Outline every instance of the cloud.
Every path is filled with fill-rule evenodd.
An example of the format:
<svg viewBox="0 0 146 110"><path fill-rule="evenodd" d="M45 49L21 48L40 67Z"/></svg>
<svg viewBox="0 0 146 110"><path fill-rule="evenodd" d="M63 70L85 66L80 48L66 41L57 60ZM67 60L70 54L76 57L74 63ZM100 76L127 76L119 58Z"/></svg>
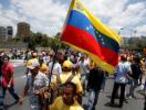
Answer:
<svg viewBox="0 0 146 110"><path fill-rule="evenodd" d="M33 30L38 31L44 32L50 35L53 35L60 31L60 29L63 24L64 18L65 20L66 13L65 4L61 4L60 2L55 2L55 4L53 0L42 0L40 4L40 0L12 0L12 3L15 7L20 9L19 13L27 17L27 21L30 23Z"/></svg>
<svg viewBox="0 0 146 110"><path fill-rule="evenodd" d="M143 26L139 26L135 29L139 31L138 35L139 34L142 35L146 35L146 25L141 25Z"/></svg>
<svg viewBox="0 0 146 110"><path fill-rule="evenodd" d="M9 8L7 9L3 9L1 3L0 6L0 15L2 16L0 19L0 21L4 21L0 23L0 25L6 26L7 25L13 25L11 26L15 27L15 34L16 32L16 26L18 22L25 21L29 23L31 25L32 31L37 32L37 31L41 32L46 33L49 35L54 35L58 32L59 32L63 25L65 18L67 12L66 11L68 7L66 7L66 4L61 4L61 2L55 2L55 4L53 0L42 0L40 4L40 0L11 0L11 3Z"/></svg>
<svg viewBox="0 0 146 110"><path fill-rule="evenodd" d="M18 14L15 10L14 8L13 10L13 6L11 9L5 9L2 5L1 3L0 6L0 17L1 15L0 20L1 21L3 22L0 22L1 27L2 26L6 26L4 27L9 26L13 26L14 30L15 34L16 32L16 26L18 22L18 21L23 20L24 21L27 19L25 17Z"/></svg>
<svg viewBox="0 0 146 110"><path fill-rule="evenodd" d="M28 22L31 26L31 30L35 32L42 32L47 34L51 36L61 31L64 22L66 17L67 11L69 7L71 0L19 0L10 0L10 2L9 7L5 8L3 6L1 2L0 5L0 22L1 20L0 25L11 25L15 27L15 34L16 32L16 27L18 22L24 21ZM139 0L131 2L131 0L93 0L89 2L89 0L82 0L83 4L96 16L102 21L106 24L114 29L118 30L122 28L126 29L122 31L129 31L138 30L136 31L143 34L144 30L146 23L146 2Z"/></svg>
<svg viewBox="0 0 146 110"><path fill-rule="evenodd" d="M0 4L0 9L2 9L2 4Z"/></svg>
<svg viewBox="0 0 146 110"><path fill-rule="evenodd" d="M127 2L127 0L121 0L123 1L118 0L114 1L115 0L100 0L96 1L98 0L92 0L94 1L90 2L87 0L85 0L84 4L88 6L86 7L89 7L93 13L100 17L106 17L110 18L116 16L114 15L119 15L123 10L125 6L125 5Z"/></svg>
<svg viewBox="0 0 146 110"><path fill-rule="evenodd" d="M117 16L112 18L109 23L109 25L114 26L112 27L116 26L115 27L117 26L117 28L124 28L126 30L130 30L128 31L135 30L135 27L139 26L140 25L141 25L142 22L145 23L146 25L146 22L144 22L142 21L145 21L146 17L146 8L144 3L143 2L139 2L141 3L129 4L124 11Z"/></svg>
<svg viewBox="0 0 146 110"><path fill-rule="evenodd" d="M5 26L11 25L11 26L15 27L15 25L14 20L18 18L14 15L17 15L12 11L4 10L1 4L0 5L0 11L1 9L0 14L1 17L0 18L1 23L0 21L0 25ZM10 17L13 16L13 18ZM14 16L15 16L15 17L14 18Z"/></svg>

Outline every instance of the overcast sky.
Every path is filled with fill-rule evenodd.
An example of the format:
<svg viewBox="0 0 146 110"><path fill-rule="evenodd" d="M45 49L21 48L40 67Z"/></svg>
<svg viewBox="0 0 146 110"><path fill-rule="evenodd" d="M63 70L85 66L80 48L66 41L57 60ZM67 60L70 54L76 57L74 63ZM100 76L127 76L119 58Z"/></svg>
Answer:
<svg viewBox="0 0 146 110"><path fill-rule="evenodd" d="M56 34L56 33L61 31L66 15L68 9L70 4L71 0L0 0L0 25L3 26L12 25L14 28L16 34L16 29L17 23L23 21L28 22L31 26L31 30L35 32L41 32L47 34L51 36ZM99 19L110 27L118 31L118 30L122 29L120 34L133 35L135 30L139 35L146 35L146 0L81 0L81 1L96 17L101 18Z"/></svg>

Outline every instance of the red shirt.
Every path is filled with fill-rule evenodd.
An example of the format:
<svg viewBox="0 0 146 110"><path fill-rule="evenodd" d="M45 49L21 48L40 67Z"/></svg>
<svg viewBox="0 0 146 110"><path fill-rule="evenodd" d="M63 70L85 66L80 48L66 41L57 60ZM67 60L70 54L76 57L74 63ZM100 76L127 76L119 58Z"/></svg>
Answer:
<svg viewBox="0 0 146 110"><path fill-rule="evenodd" d="M5 87L7 87L11 78L12 75L13 77L14 72L14 68L12 64L10 63L2 65L2 69L1 67L2 71L2 85ZM13 86L14 82L13 78L12 76L12 80L10 85Z"/></svg>

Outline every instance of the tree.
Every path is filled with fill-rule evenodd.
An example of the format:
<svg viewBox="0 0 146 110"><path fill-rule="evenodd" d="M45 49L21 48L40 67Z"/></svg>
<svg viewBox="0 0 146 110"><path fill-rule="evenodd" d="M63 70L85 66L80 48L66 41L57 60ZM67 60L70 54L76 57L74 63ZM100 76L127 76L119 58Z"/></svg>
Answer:
<svg viewBox="0 0 146 110"><path fill-rule="evenodd" d="M16 42L21 41L20 37L18 36L14 38L11 40Z"/></svg>
<svg viewBox="0 0 146 110"><path fill-rule="evenodd" d="M41 40L41 42L40 46L45 47L49 47L49 42L50 44L49 39L47 36L43 36Z"/></svg>
<svg viewBox="0 0 146 110"><path fill-rule="evenodd" d="M35 50L36 43L34 39L34 37L30 37L28 43L28 48L32 50Z"/></svg>

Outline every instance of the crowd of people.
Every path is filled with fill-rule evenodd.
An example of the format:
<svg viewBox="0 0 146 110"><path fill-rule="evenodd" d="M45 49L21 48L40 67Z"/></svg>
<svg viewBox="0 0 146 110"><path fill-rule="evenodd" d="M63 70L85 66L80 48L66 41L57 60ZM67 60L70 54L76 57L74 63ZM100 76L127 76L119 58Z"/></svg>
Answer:
<svg viewBox="0 0 146 110"><path fill-rule="evenodd" d="M26 98L24 97L29 96L30 110L96 110L96 106L98 102L99 93L104 91L105 84L106 78L110 75L106 71L102 70L98 65L85 54L81 53L69 49L67 50L58 50L52 51L54 50L46 51L44 50L40 52L36 51L26 51L24 57L26 69L25 76L26 74L26 83L22 94L18 95L15 90L14 77L13 78L14 70L14 66L10 62L10 56L1 51L0 56L0 71L1 97L0 106L3 106L6 93L7 89L17 102L15 103L23 104L23 102ZM140 88L139 93L144 95L146 99L146 60L144 55L139 56L136 52L120 52L119 62L116 68L114 75L114 83L113 90L111 94L111 100L109 104L111 106L115 106L115 98L119 97L119 102L118 107L123 107L124 102L131 98L135 98L136 100L135 90L138 86ZM128 92L126 88L128 84L130 87L128 90ZM120 95L118 90L120 87ZM143 109L146 110L146 108Z"/></svg>

